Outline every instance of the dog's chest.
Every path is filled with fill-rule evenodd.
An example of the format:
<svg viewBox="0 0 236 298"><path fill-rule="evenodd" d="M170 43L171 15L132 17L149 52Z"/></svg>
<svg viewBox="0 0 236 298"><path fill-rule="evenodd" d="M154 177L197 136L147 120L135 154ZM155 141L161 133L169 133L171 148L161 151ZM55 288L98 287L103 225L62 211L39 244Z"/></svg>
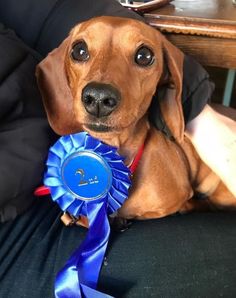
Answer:
<svg viewBox="0 0 236 298"><path fill-rule="evenodd" d="M166 138L159 132L153 129L149 134L146 140L143 154L136 171L133 176L132 182L132 186L129 197L120 210L120 214L125 217L148 218L161 217L178 211L186 200L188 200L193 194L192 188L189 179L189 170L184 152L181 151L176 144Z"/></svg>

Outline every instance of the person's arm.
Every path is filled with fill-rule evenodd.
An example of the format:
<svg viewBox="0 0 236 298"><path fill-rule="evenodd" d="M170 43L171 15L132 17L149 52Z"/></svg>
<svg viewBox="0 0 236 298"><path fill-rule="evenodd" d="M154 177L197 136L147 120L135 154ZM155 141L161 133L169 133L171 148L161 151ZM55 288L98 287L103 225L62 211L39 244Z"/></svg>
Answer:
<svg viewBox="0 0 236 298"><path fill-rule="evenodd" d="M190 139L202 159L222 180L233 194L236 196L236 122L218 113L208 105L206 105L200 114L186 125L186 134Z"/></svg>

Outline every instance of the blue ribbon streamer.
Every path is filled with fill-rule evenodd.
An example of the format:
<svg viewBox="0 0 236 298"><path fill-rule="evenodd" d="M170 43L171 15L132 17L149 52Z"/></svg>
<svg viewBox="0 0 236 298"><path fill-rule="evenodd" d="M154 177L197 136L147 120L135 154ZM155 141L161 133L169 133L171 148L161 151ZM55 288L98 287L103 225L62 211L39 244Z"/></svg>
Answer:
<svg viewBox="0 0 236 298"><path fill-rule="evenodd" d="M123 162L123 158L118 155L116 148L106 145L84 132L62 137L50 148L47 163L47 171L44 178L44 184L50 188L52 200L58 203L62 210L71 214L76 217L82 215L88 217L89 229L85 239L77 250L72 255L65 265L59 272L56 278L55 285L55 298L77 298L81 297L90 298L92 297L97 298L112 297L96 290L99 275L109 239L110 231L110 227L107 214L111 214L121 207L128 195L128 190L130 186L130 172ZM73 184L65 182L65 169L69 163L72 169L78 155L84 157L85 154L85 166L87 170L92 166L86 164L95 160L104 172L103 177L111 178L111 182L108 189L93 199L87 198L81 198L80 193L74 193ZM89 196L90 190L97 191L93 185L87 187ZM96 176L96 178L88 181L99 184Z"/></svg>

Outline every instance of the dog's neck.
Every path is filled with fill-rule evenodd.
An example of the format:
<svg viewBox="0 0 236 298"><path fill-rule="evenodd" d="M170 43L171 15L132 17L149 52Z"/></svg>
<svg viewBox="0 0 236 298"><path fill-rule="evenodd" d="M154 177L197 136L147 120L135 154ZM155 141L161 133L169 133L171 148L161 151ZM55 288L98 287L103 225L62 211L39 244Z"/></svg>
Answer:
<svg viewBox="0 0 236 298"><path fill-rule="evenodd" d="M99 136L99 139L107 144L118 148L118 150L119 154L125 158L125 164L129 166L131 164L140 148L144 143L149 129L150 129L150 125L146 116L142 118L138 121L138 122L126 128L125 128L120 132L110 134L108 133Z"/></svg>
<svg viewBox="0 0 236 298"><path fill-rule="evenodd" d="M129 129L128 134L124 132L123 141L118 148L118 152L123 156L125 157L125 164L129 166L133 161L136 155L140 148L145 142L147 135L149 128L150 130L150 125L146 117L140 120L133 126L131 132Z"/></svg>

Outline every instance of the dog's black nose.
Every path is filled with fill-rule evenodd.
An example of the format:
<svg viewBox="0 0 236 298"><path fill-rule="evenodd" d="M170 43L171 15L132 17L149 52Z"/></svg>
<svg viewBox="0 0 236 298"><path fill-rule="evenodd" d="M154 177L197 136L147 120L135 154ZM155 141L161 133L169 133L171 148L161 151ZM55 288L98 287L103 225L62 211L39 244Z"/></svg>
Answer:
<svg viewBox="0 0 236 298"><path fill-rule="evenodd" d="M92 82L88 84L87 84L83 90L82 93L82 101L85 108L88 113L98 118L102 117L107 116L113 112L117 107L121 99L120 92L115 88L112 85L93 82Z"/></svg>

